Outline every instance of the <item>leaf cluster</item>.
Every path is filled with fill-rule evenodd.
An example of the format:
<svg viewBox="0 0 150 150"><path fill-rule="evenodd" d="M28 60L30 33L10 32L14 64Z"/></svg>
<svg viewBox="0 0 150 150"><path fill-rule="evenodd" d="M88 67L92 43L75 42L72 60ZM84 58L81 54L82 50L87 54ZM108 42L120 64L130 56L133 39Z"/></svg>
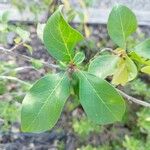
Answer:
<svg viewBox="0 0 150 150"><path fill-rule="evenodd" d="M113 75L112 84L118 85L119 84L123 85L137 77L138 69L137 65L141 67L143 72L148 72L149 68L149 62L150 54L148 49L149 47L149 39L136 46L131 50L127 50L127 38L137 29L137 22L134 14L128 7L121 5L115 5L111 12L108 21L108 32L112 40L118 45L117 49L113 50L110 54L97 56L91 61L87 71L81 69L81 65L85 58L84 54L80 52L75 52L75 47L79 42L83 40L83 36L69 25L64 18L61 11L63 6L59 7L48 20L44 28L43 37L43 42L49 53L49 54L55 58L60 66L60 72L56 74L47 74L36 82L31 88L25 97L22 104L21 118L22 126L22 130L25 132L42 132L51 129L57 122L62 112L64 106L71 93L71 89L73 89L79 100L86 114L90 120L97 124L104 125L113 123L117 121L121 121L125 111L125 102L116 89L104 79L107 77ZM71 83L75 80L74 84Z"/></svg>

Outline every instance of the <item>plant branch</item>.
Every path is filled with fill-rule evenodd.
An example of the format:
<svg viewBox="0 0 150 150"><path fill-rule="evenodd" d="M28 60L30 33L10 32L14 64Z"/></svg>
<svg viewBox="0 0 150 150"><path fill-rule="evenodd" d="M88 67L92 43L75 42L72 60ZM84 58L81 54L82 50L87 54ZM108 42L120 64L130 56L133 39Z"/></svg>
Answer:
<svg viewBox="0 0 150 150"><path fill-rule="evenodd" d="M22 43L19 44L10 49L6 49L2 47L0 47L0 53L7 54L13 57L16 56L14 57L18 57L24 60L31 62L33 61L33 58L32 58L28 56L24 55L14 52L11 52L16 49L20 46L24 44ZM128 95L122 91L118 89L116 90L126 99L131 102L133 102L140 105L147 107L150 107L150 103L145 102L133 97ZM24 84L29 85L29 84L17 78L8 76L0 76L1 79L8 79L16 81L18 81ZM56 68L56 69L60 67L58 66L53 64L49 64L43 61L40 62L43 64L43 65L52 69L52 68ZM105 48L100 51L101 52L105 51L109 51L113 52L114 51L110 48Z"/></svg>
<svg viewBox="0 0 150 150"><path fill-rule="evenodd" d="M21 80L15 77L9 76L0 76L0 79L7 80L11 80L16 81L28 86L31 86L31 84Z"/></svg>
<svg viewBox="0 0 150 150"><path fill-rule="evenodd" d="M105 51L108 51L116 55L117 54L113 49L109 48L104 48L99 52L101 53Z"/></svg>
<svg viewBox="0 0 150 150"><path fill-rule="evenodd" d="M133 97L128 95L122 91L118 89L116 90L126 99L131 102L133 102L139 105L145 106L146 107L150 107L150 103L145 102Z"/></svg>
<svg viewBox="0 0 150 150"><path fill-rule="evenodd" d="M22 66L24 67L20 67L12 69L13 70L8 70L2 73L1 75L7 75L8 73L15 72L20 72L27 69L31 69L35 70L40 73L40 71L34 67L32 66Z"/></svg>
<svg viewBox="0 0 150 150"><path fill-rule="evenodd" d="M35 59L34 58L24 55L14 52L11 51L19 47L20 45L20 44L16 46L9 50L10 49L6 49L2 47L0 47L0 53L6 54L11 56L13 57L16 56L14 57L19 57L21 59L31 62ZM44 61L40 61L43 65L52 69L53 68L54 68L58 69L59 67L59 66L52 64L50 64Z"/></svg>
<svg viewBox="0 0 150 150"><path fill-rule="evenodd" d="M10 51L12 51L20 47L21 46L23 46L24 42L20 42L20 43L11 48Z"/></svg>

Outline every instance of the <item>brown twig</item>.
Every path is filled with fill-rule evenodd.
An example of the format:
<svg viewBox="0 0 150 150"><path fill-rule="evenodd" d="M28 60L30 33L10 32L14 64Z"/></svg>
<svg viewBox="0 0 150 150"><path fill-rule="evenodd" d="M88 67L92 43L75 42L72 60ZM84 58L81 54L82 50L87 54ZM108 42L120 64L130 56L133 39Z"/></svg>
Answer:
<svg viewBox="0 0 150 150"><path fill-rule="evenodd" d="M128 95L122 91L118 89L116 90L127 100L131 102L133 102L139 105L145 106L146 107L150 107L150 103L148 103L144 101L138 99Z"/></svg>

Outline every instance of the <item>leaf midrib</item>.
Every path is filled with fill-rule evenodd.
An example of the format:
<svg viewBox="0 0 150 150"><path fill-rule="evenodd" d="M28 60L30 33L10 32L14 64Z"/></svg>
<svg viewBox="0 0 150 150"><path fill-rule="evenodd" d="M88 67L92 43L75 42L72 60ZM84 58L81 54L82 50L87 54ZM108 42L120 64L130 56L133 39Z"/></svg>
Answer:
<svg viewBox="0 0 150 150"><path fill-rule="evenodd" d="M67 51L68 55L70 58L71 61L72 59L72 57L69 51L68 47L62 34L62 32L60 28L60 24L58 24L58 27L60 34L61 37L63 42L64 42L64 45ZM70 32L69 33L70 35Z"/></svg>
<svg viewBox="0 0 150 150"><path fill-rule="evenodd" d="M43 109L45 105L46 103L47 105L47 103L52 95L58 87L61 82L62 82L64 78L66 73L64 73L62 77L58 83L57 83L55 87L47 98L45 102L45 103L44 102L38 113L31 123L27 128L28 131L30 129L32 125L38 117Z"/></svg>
<svg viewBox="0 0 150 150"><path fill-rule="evenodd" d="M96 95L101 101L105 106L112 114L118 121L120 120L117 116L113 114L112 110L108 107L102 99L98 94L93 86L86 76L84 74L84 72L83 74L80 70L80 72L84 78L88 81L89 84L92 88Z"/></svg>
<svg viewBox="0 0 150 150"><path fill-rule="evenodd" d="M119 21L120 19L122 33L124 42L124 47L122 48L126 49L126 42L124 41L126 41L125 37L124 28L122 23L122 19L121 16L120 11L118 12L119 16Z"/></svg>

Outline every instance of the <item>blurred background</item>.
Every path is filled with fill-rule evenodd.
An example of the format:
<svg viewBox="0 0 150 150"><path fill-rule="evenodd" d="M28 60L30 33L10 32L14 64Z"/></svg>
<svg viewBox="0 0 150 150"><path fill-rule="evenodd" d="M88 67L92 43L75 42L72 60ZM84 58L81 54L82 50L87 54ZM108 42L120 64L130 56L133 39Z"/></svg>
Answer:
<svg viewBox="0 0 150 150"><path fill-rule="evenodd" d="M26 133L22 133L20 129L20 113L21 103L25 94L29 88L29 83L32 84L38 79L46 73L51 72L56 72L57 70L53 68L51 69L42 66L38 61L39 59L51 63L56 64L55 60L49 55L43 45L42 38L42 33L45 23L49 17L56 9L60 4L64 4L64 15L68 22L85 36L85 40L76 47L76 50L83 51L86 55L86 59L84 63L88 63L90 59L99 51L106 47L114 48L117 47L113 44L108 35L106 26L109 13L112 7L117 3L126 5L134 11L137 17L139 25L137 32L133 36L128 39L129 47L138 43L149 37L150 37L150 0L0 0L0 47L4 47L7 49L12 50L16 53L34 57L35 59L30 63L14 56L4 54L0 50L0 150L82 150L150 150L150 109L131 103L127 103L127 109L122 122L111 125L103 126L99 126L94 124L86 118L82 108L78 103L77 98L73 95L71 95L57 124L52 130L47 132L38 134ZM121 87L126 93L144 101L150 102L150 76L141 74L139 74L137 78L123 87ZM23 42L17 49L13 47Z"/></svg>

